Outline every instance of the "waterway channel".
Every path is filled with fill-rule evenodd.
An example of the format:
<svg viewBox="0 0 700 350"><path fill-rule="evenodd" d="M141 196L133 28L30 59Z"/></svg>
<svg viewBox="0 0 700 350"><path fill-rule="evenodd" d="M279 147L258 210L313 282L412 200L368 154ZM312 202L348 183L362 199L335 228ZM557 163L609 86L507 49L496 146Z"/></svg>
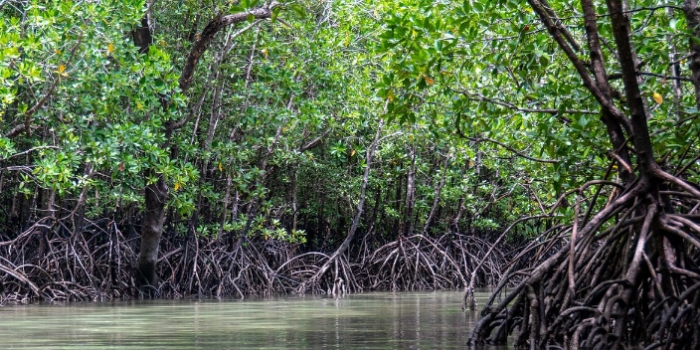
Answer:
<svg viewBox="0 0 700 350"><path fill-rule="evenodd" d="M62 305L8 305L0 307L0 348L5 349L464 349L470 330L479 313L460 311L463 292L423 292L419 293L369 293L357 294L338 299L313 296L301 297L297 296L257 299L122 301L99 303L73 303ZM482 306L488 294L482 292L476 296ZM487 350L505 350L509 348L486 346Z"/></svg>

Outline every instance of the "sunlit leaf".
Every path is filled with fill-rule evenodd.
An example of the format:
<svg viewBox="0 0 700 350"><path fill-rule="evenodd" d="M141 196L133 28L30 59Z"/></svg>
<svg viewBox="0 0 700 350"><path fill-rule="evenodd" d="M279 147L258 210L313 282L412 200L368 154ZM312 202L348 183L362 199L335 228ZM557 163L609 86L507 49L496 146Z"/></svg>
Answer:
<svg viewBox="0 0 700 350"><path fill-rule="evenodd" d="M663 98L661 94L657 92L654 92L652 96L654 101L659 105L663 103Z"/></svg>

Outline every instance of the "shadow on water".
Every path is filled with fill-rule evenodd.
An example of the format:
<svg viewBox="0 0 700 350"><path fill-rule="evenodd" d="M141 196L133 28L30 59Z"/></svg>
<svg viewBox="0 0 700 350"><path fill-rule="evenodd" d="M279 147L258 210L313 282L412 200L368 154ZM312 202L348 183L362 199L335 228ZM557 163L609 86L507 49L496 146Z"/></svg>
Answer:
<svg viewBox="0 0 700 350"><path fill-rule="evenodd" d="M0 308L0 347L22 349L258 349L319 349L464 349L471 328L477 317L477 312L462 312L460 308L463 294L459 292L426 292L422 293L376 293L358 294L339 299L316 297L283 297L270 299L226 300L213 300L143 301L88 304L8 306ZM480 293L476 296L482 306L488 293ZM485 346L483 350L507 350L507 347Z"/></svg>

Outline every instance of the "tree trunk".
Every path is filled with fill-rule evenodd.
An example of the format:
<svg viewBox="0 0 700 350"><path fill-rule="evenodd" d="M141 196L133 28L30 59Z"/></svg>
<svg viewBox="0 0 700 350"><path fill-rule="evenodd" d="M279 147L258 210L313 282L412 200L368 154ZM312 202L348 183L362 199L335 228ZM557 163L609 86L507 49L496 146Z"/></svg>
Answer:
<svg viewBox="0 0 700 350"><path fill-rule="evenodd" d="M158 179L155 183L146 185L144 189L144 197L145 207L141 237L141 248L137 261L136 279L139 286L148 285L155 286L157 282L156 266L158 259L158 249L165 219L165 207L167 200L168 190L164 177L149 170L145 174ZM256 19L270 18L273 9L269 6L253 9L248 12L229 15L218 15L209 22L193 45L185 61L179 84L180 89L184 95L191 86L194 80L194 74L199 60L215 37L222 29L246 21L251 15ZM152 35L149 25L149 13L148 8L140 26L132 32L134 44L138 46L141 53L147 53L152 42ZM166 145L168 145L174 131L186 125L194 113L190 113L187 117L177 121L170 120L165 123L165 128ZM237 35L252 27L256 23L252 23L229 38L233 39ZM167 102L162 98L163 110L167 110ZM225 45L230 49L231 45Z"/></svg>
<svg viewBox="0 0 700 350"><path fill-rule="evenodd" d="M441 193L446 181L448 170L448 165L452 155L448 155L445 159L443 167L443 173L441 177L440 181L436 187L434 193L434 200L424 226L422 234L427 236L432 221L435 216L436 211L438 207Z"/></svg>
<svg viewBox="0 0 700 350"><path fill-rule="evenodd" d="M291 195L292 219L292 232L296 232L297 228L298 214L298 191L297 187L298 183L298 166L294 165L291 170L292 174Z"/></svg>
<svg viewBox="0 0 700 350"><path fill-rule="evenodd" d="M692 37L689 43L691 55L692 55L689 59L689 65L691 72L691 79L694 86L696 106L700 111L700 42L697 40L700 39L700 9L696 0L684 0L683 5L683 10L685 14L687 26L693 33Z"/></svg>
<svg viewBox="0 0 700 350"><path fill-rule="evenodd" d="M404 231L399 233L409 236L408 235L412 234L413 228L413 220L412 220L415 201L415 191L416 169L416 148L414 144L410 144L410 163L407 176L407 181L404 211L404 221L403 225Z"/></svg>
<svg viewBox="0 0 700 350"><path fill-rule="evenodd" d="M642 93L638 59L631 41L630 14L622 0L607 0L608 14L617 51L615 66L620 68L625 97L624 111L616 106L609 93L595 22L603 16L596 14L593 0L582 0L591 62L586 65L563 36L565 29L553 13L553 8L544 0L528 0L535 13L579 73L584 85L601 105L615 159L630 174L621 174L622 184L612 182L620 190L593 216L579 214L582 193L598 181L591 181L570 194L577 194L577 201L572 224L551 226L560 238L569 238L569 242L556 249L556 253L540 257L535 267L521 271L527 276L495 307L491 298L482 319L474 326L469 344L473 345L485 338L483 333L517 318L521 318L519 346L529 341L531 348L545 348L551 342L569 341L570 348L622 348L629 345L650 344L649 348L695 349L700 338L698 328L690 325L697 321L697 291L700 287L700 275L697 271L698 226L687 218L697 209L700 193L695 186L662 170L656 161L647 122L651 118ZM683 3L688 25L697 36L699 18L696 0L688 0ZM637 167L633 169L619 151L627 146L634 153ZM700 82L700 60L690 63L694 82ZM626 132L633 145L617 138ZM686 205L671 204L683 202L684 198L694 198ZM692 208L687 214L675 214L675 208L683 211ZM695 41L691 40L691 51L695 52ZM568 338L572 330L576 330L574 337ZM695 332L691 345L690 332ZM533 305L528 313L528 301ZM507 277L500 285L504 287Z"/></svg>
<svg viewBox="0 0 700 350"><path fill-rule="evenodd" d="M395 209L397 214L402 213L402 206L401 204L402 200L403 176L398 176L398 180L396 185L395 198ZM399 235L403 230L403 221L399 218L391 220L394 222L393 229L393 237L397 239Z"/></svg>
<svg viewBox="0 0 700 350"><path fill-rule="evenodd" d="M159 244L162 233L164 220L165 206L168 194L168 189L161 176L156 182L145 187L145 210L143 216L140 250L137 262L138 266L137 273L137 281L139 286L155 286L157 282L156 266L158 259Z"/></svg>

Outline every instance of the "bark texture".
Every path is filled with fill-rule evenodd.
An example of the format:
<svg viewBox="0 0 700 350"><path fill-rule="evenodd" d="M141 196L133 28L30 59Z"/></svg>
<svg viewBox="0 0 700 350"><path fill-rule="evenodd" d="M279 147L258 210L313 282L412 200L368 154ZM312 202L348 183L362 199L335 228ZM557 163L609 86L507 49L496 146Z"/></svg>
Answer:
<svg viewBox="0 0 700 350"><path fill-rule="evenodd" d="M165 214L165 206L169 190L161 176L158 181L145 187L145 208L142 221L143 227L141 238L140 251L137 262L138 268L138 284L141 286L156 286L158 282L156 267L158 260L159 245L162 234Z"/></svg>

